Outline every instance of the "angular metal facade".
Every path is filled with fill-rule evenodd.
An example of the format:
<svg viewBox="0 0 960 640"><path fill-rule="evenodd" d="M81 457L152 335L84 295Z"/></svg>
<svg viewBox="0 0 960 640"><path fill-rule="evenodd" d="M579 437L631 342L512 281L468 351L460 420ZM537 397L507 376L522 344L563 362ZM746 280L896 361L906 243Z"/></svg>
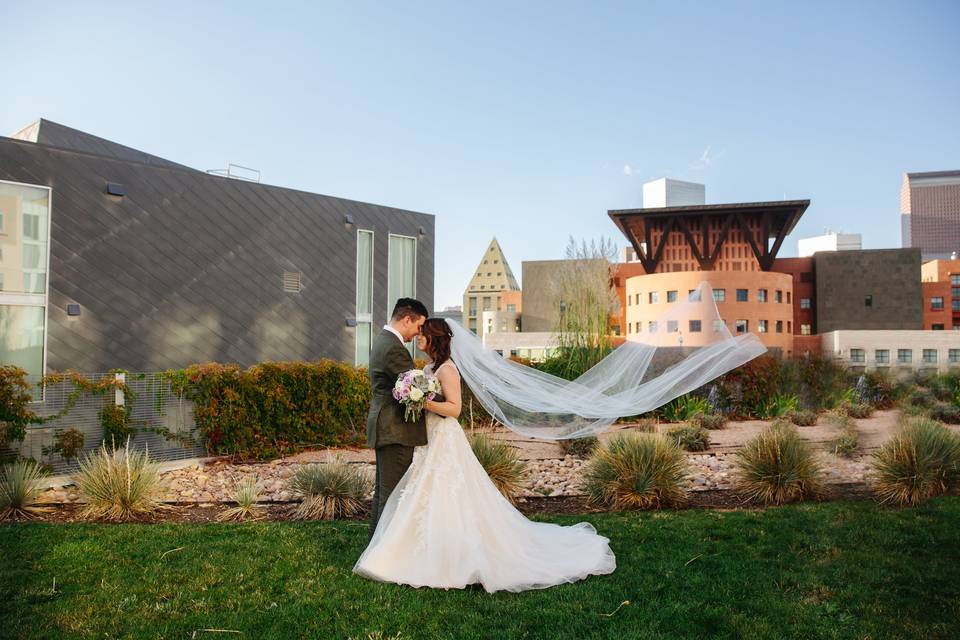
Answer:
<svg viewBox="0 0 960 640"><path fill-rule="evenodd" d="M113 368L150 372L208 361L248 364L268 360L333 358L353 362L355 330L347 321L355 317L357 230L374 230L374 329L384 322L392 304L387 298L389 234L409 236L417 239L416 295L430 309L433 305L434 273L434 219L432 215L210 175L155 158L134 159L137 153L92 153L90 145L108 142L62 127L53 131L61 147L44 144L43 126L37 143L0 137L0 180L52 187L51 235L46 370L106 371ZM300 274L302 289L298 294L284 291L284 273ZM106 183L121 183L125 196L108 195ZM69 303L80 304L80 316L67 316Z"/></svg>

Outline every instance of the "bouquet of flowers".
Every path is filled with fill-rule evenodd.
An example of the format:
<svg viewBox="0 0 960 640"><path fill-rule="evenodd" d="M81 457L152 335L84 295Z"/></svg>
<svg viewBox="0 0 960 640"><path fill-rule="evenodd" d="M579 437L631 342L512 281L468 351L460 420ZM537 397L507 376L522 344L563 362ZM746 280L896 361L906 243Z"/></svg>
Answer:
<svg viewBox="0 0 960 640"><path fill-rule="evenodd" d="M440 383L435 376L425 374L422 370L414 369L401 374L395 383L392 393L393 397L405 407L404 419L408 422L412 422L418 420L423 409L426 401L431 400L441 391Z"/></svg>

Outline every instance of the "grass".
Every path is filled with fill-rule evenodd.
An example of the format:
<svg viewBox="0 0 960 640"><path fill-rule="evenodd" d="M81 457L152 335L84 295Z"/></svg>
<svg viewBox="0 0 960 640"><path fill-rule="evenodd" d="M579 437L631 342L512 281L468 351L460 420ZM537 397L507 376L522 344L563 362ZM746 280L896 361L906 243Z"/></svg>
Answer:
<svg viewBox="0 0 960 640"><path fill-rule="evenodd" d="M547 519L564 524L590 520L609 539L619 561L615 574L541 591L487 594L481 590L421 590L367 581L353 575L350 570L367 541L366 522L325 522L174 524L25 524L0 526L0 544L5 562L0 578L0 638L257 638L422 638L638 639L655 638L872 638L960 638L960 498L946 497L904 510L885 509L870 502L808 503L764 510L613 513Z"/></svg>

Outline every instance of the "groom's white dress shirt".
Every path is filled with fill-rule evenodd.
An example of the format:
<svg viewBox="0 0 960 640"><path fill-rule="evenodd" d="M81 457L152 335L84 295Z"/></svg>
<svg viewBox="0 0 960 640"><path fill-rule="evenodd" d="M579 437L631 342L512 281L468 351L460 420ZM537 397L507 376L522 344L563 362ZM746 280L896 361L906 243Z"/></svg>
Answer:
<svg viewBox="0 0 960 640"><path fill-rule="evenodd" d="M382 328L388 331L395 335L401 342L402 344L406 344L401 334L391 326L387 324Z"/></svg>

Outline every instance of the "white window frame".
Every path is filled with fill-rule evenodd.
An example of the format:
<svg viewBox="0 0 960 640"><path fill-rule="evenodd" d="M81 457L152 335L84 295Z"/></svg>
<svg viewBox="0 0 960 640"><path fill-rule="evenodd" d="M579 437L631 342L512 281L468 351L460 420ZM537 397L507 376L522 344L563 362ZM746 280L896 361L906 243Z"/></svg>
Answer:
<svg viewBox="0 0 960 640"><path fill-rule="evenodd" d="M45 271L45 285L43 294L29 293L17 293L0 291L0 305L15 306L29 306L33 307L40 306L44 307L43 346L41 376L45 375L47 370L49 321L49 292L50 266L52 247L51 239L53 222L53 190L50 186L0 179L0 183L30 188L43 189L47 191L48 205L47 237L46 242L47 251Z"/></svg>
<svg viewBox="0 0 960 640"><path fill-rule="evenodd" d="M365 233L369 233L371 237L370 252L370 314L360 314L357 310L357 300L355 296L355 317L358 327L361 322L365 322L370 324L370 337L371 345L374 334L373 319L373 312L375 296L374 292L375 278L373 277L375 261L375 245L376 239L374 230L360 229L358 227L356 239L356 275L355 290L359 295L360 289L360 273L359 264L360 234ZM355 333L354 363L357 364L357 338Z"/></svg>
<svg viewBox="0 0 960 640"><path fill-rule="evenodd" d="M390 261L391 247L390 238L396 237L399 238L411 239L414 241L413 280L413 293L411 297L416 298L417 292L418 248L418 239L414 236L400 234L388 233L387 279L387 286L386 290L389 294L390 288L390 275L391 271L390 266ZM396 301L387 300L387 322L389 322L389 315L392 310L392 305ZM416 350L416 346L415 341L411 341L407 349L415 356Z"/></svg>

